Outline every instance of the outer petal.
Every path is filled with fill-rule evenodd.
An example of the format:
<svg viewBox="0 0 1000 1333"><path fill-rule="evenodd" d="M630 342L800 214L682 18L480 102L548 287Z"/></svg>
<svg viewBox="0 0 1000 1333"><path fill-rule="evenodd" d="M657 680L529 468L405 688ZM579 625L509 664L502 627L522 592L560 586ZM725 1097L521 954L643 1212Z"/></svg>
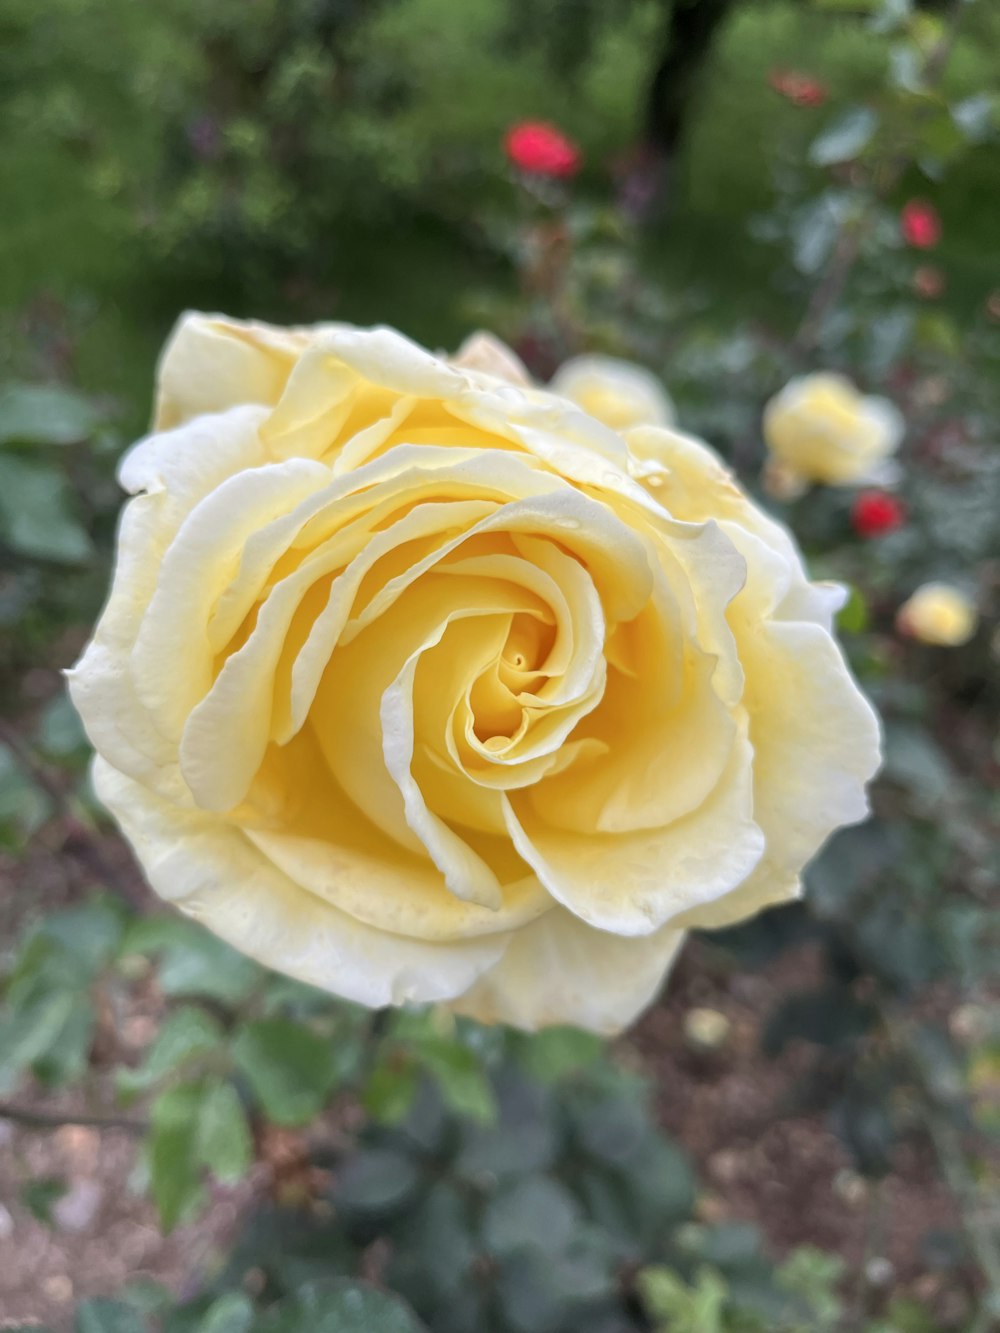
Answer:
<svg viewBox="0 0 1000 1333"><path fill-rule="evenodd" d="M862 821L869 811L865 787L880 765L879 723L873 709L855 685L834 640L817 624L773 621L759 626L742 646L748 674L747 704L755 753L755 817L767 836L766 854L757 868L735 896L695 907L679 919L684 926L715 927L749 916L772 904L799 895L799 872L836 828Z"/></svg>
<svg viewBox="0 0 1000 1333"><path fill-rule="evenodd" d="M740 887L760 861L766 840L755 820L751 752L745 739L736 743L728 769L712 795L694 812L663 828L622 834L587 835L581 833L563 834L535 817L527 794L504 797L509 832L515 847L552 895L573 913L600 930L631 936L650 934L695 906L714 901Z"/></svg>
<svg viewBox="0 0 1000 1333"><path fill-rule="evenodd" d="M478 331L466 339L452 358L453 364L462 368L481 372L514 384L529 386L532 381L521 359L504 343L488 332Z"/></svg>
<svg viewBox="0 0 1000 1333"><path fill-rule="evenodd" d="M300 887L257 850L237 827L211 816L185 812L155 796L98 758L94 766L95 787L135 850L154 890L245 954L288 975L369 1007L446 1000L462 993L501 956L508 935L496 934L442 944L396 935L367 926Z"/></svg>
<svg viewBox="0 0 1000 1333"><path fill-rule="evenodd" d="M294 364L313 336L310 330L277 328L262 323L236 321L223 316L188 312L180 317L161 355L157 375L158 386L153 426L158 430L169 429L204 413L220 412L237 405L252 404L274 405L278 400Z"/></svg>
<svg viewBox="0 0 1000 1333"><path fill-rule="evenodd" d="M622 938L595 930L558 906L513 935L502 959L449 1008L486 1023L503 1022L531 1031L555 1024L570 1024L611 1036L626 1027L652 1002L684 940L684 932L666 928L641 938Z"/></svg>

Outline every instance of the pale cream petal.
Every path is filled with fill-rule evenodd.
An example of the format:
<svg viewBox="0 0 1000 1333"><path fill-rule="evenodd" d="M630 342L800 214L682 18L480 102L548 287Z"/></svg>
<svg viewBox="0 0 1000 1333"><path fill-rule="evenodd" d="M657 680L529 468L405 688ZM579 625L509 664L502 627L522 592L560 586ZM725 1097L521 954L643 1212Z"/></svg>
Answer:
<svg viewBox="0 0 1000 1333"><path fill-rule="evenodd" d="M835 641L816 624L775 621L759 625L740 644L748 675L746 702L755 754L755 812L768 841L766 862L780 868L780 879L789 883L835 828L860 821L869 813L865 787L881 763L879 724L875 712L853 681Z"/></svg>
<svg viewBox="0 0 1000 1333"><path fill-rule="evenodd" d="M180 317L162 353L157 372L158 389L154 422L156 430L167 430L205 413L217 413L237 405L254 403L268 405L278 402L292 368L310 340L308 331L277 328L260 323L235 321L223 316L189 312Z"/></svg>
<svg viewBox="0 0 1000 1333"><path fill-rule="evenodd" d="M186 719L213 684L215 655L208 631L212 610L236 576L246 543L255 532L278 519L329 483L329 469L308 460L297 459L246 470L226 479L192 510L161 559L157 586L143 617L129 663L140 699L162 732L179 741ZM184 653L177 653L177 644L184 643Z"/></svg>
<svg viewBox="0 0 1000 1333"><path fill-rule="evenodd" d="M203 809L229 810L243 799L272 736L275 705L275 674L284 652L291 624L309 589L327 574L344 571L331 585L325 608L318 608L311 635L321 621L330 641L324 652L312 651L315 672L310 681L309 704L347 619L364 576L380 557L413 537L440 531L445 521L439 509L462 510L462 506L419 506L390 529L371 539L356 556L354 536L343 548L332 540L271 589L247 642L228 658L210 690L187 719L180 751L183 774ZM299 727L285 724L279 738L288 739ZM296 689L295 672L299 665L297 658L291 673L293 697ZM308 650L311 639L307 639L298 657ZM453 516L460 521L469 516L460 512Z"/></svg>
<svg viewBox="0 0 1000 1333"><path fill-rule="evenodd" d="M165 509L175 531L191 508L228 477L245 469L262 465L270 460L260 438L259 430L267 415L267 409L252 405L236 407L214 416L201 416L176 428L144 437L125 452L118 466L118 479L128 493L163 491L166 500Z"/></svg>
<svg viewBox="0 0 1000 1333"><path fill-rule="evenodd" d="M711 796L694 812L664 828L621 834L590 835L562 832L547 825L532 809L530 793L514 793L504 797L509 832L516 849L555 898L585 922L600 929L630 936L649 934L697 904L714 901L738 888L759 862L764 851L765 837L754 818L752 753L746 740L737 742L726 772Z"/></svg>
<svg viewBox="0 0 1000 1333"><path fill-rule="evenodd" d="M643 484L673 517L695 523L702 523L714 519L722 525L728 520L751 532L787 559L797 557L797 549L787 529L771 518L748 497L732 472L715 452L702 441L672 429L641 427L630 430L625 437L632 454L651 468L643 476Z"/></svg>
<svg viewBox="0 0 1000 1333"><path fill-rule="evenodd" d="M471 580L454 580L430 574L417 582L392 613L373 622L360 637L339 646L319 684L310 719L330 768L344 790L371 821L404 846L418 852L424 845L410 818L418 812L414 802L408 810L398 782L383 763L384 734L381 707L383 698L411 654L428 650L449 622L471 616L479 618L483 608L495 613L533 612L529 593L508 586L486 587ZM481 617L482 635L495 645L494 614ZM470 656L470 669L480 655Z"/></svg>
<svg viewBox="0 0 1000 1333"><path fill-rule="evenodd" d="M451 358L452 363L462 369L477 371L514 384L527 386L531 384L531 379L524 364L512 349L493 335L484 331L477 331L469 336Z"/></svg>
<svg viewBox="0 0 1000 1333"><path fill-rule="evenodd" d="M261 436L270 451L278 458L304 457L319 458L334 447L363 387L356 372L331 354L325 342L321 340L305 350L290 372L281 397L261 429Z"/></svg>
<svg viewBox="0 0 1000 1333"><path fill-rule="evenodd" d="M366 330L342 325L317 340L317 346L369 383L392 390L399 394L417 397L446 399L459 392L471 382L469 377L395 330L381 325Z"/></svg>
<svg viewBox="0 0 1000 1333"><path fill-rule="evenodd" d="M461 617L476 615L472 610L460 611L452 610L407 658L401 671L382 694L379 712L385 768L401 792L406 820L443 876L447 887L455 896L498 911L503 901L501 888L495 873L451 827L428 807L412 772L414 741L413 692L416 672L422 654L441 640L450 624ZM499 653L509 629L509 615L476 617L485 639L486 657ZM475 665L476 657L469 657L469 668Z"/></svg>
<svg viewBox="0 0 1000 1333"><path fill-rule="evenodd" d="M502 958L465 993L447 1007L484 1023L505 1023L531 1031L554 1025L568 1024L611 1036L628 1026L655 998L684 940L684 931L665 928L640 938L614 936L594 929L557 906L513 935Z"/></svg>
<svg viewBox="0 0 1000 1333"><path fill-rule="evenodd" d="M502 933L439 944L369 927L298 885L267 858L236 827L214 817L179 809L156 797L97 758L94 769L95 787L132 845L155 891L239 950L269 967L368 1007L447 1000L463 992L500 957L508 937Z"/></svg>

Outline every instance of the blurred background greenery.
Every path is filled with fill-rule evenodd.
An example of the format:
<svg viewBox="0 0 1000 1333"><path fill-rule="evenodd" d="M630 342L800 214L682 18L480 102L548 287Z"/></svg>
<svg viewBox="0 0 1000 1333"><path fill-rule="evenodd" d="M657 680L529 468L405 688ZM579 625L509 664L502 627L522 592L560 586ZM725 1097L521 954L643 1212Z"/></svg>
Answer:
<svg viewBox="0 0 1000 1333"><path fill-rule="evenodd" d="M1000 8L990 0L912 6L907 0L283 0L166 0L154 8L117 0L5 0L0 12L0 702L0 1326L215 1333L379 1330L724 1333L729 1330L986 1331L1000 1326L996 1136L1000 1125L1000 1023L995 1006L998 858L997 609L1000 598L1000 70ZM838 836L812 870L806 902L692 944L663 1001L612 1051L571 1030L532 1039L415 1014L380 1021L263 973L157 909L88 792L85 745L57 674L75 658L106 590L118 504L115 460L147 423L155 355L185 306L283 322L389 322L430 346L453 347L480 324L506 336L542 379L570 354L592 348L644 361L665 380L684 428L703 434L760 490L762 405L794 372L836 368L899 404L909 425L894 489L906 518L883 533L866 532L850 489L764 498L794 529L816 573L852 585L841 628L853 664L886 717L887 760L870 825ZM896 628L898 607L926 579L951 581L979 610L979 631L961 648L922 645ZM564 182L515 169L502 145L512 123L551 120L581 148L582 171ZM683 132L663 135L649 102L664 67ZM937 224L930 244L906 238L899 210L916 199Z"/></svg>

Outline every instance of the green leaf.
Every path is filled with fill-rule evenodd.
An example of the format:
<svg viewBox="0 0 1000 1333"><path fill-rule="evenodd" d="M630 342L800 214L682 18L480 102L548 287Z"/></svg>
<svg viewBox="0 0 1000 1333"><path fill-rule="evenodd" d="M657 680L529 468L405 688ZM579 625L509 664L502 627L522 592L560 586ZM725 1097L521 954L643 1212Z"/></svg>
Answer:
<svg viewBox="0 0 1000 1333"><path fill-rule="evenodd" d="M89 744L80 718L68 695L64 692L56 696L44 709L37 733L39 748L49 757L62 761L70 760L88 752Z"/></svg>
<svg viewBox="0 0 1000 1333"><path fill-rule="evenodd" d="M253 1324L255 1314L253 1303L245 1294L238 1292L231 1292L224 1295L214 1302L197 1325L197 1333L248 1333Z"/></svg>
<svg viewBox="0 0 1000 1333"><path fill-rule="evenodd" d="M475 1182L487 1182L533 1171L544 1170L553 1165L558 1151L558 1107L548 1089L529 1079L517 1068L503 1068L498 1073L495 1086L500 1112L492 1124L461 1122L458 1127L460 1142L455 1161L456 1171L462 1176Z"/></svg>
<svg viewBox="0 0 1000 1333"><path fill-rule="evenodd" d="M203 1088L199 1083L188 1083L169 1088L157 1097L151 1107L151 1129L147 1147L151 1191L163 1230L169 1232L182 1220L195 1211L202 1197L198 1152L198 1134Z"/></svg>
<svg viewBox="0 0 1000 1333"><path fill-rule="evenodd" d="M688 1286L678 1274L668 1269L659 1267L643 1270L638 1279L639 1291L645 1305L655 1319L666 1321L665 1326L675 1333L724 1333L727 1326L725 1311L727 1300L727 1288L720 1276L709 1269L699 1269L694 1286Z"/></svg>
<svg viewBox="0 0 1000 1333"><path fill-rule="evenodd" d="M257 1323L254 1333L427 1333L426 1327L399 1298L359 1282L348 1279L328 1279L308 1286L270 1310Z"/></svg>
<svg viewBox="0 0 1000 1333"><path fill-rule="evenodd" d="M809 160L813 165L823 167L852 160L860 155L870 142L879 124L879 119L875 112L866 107L855 107L847 111L824 129L809 148Z"/></svg>
<svg viewBox="0 0 1000 1333"><path fill-rule="evenodd" d="M373 1147L360 1150L347 1161L337 1178L335 1198L339 1206L358 1213L378 1214L391 1212L413 1196L421 1185L421 1174L418 1167L408 1155L394 1149Z"/></svg>
<svg viewBox="0 0 1000 1333"><path fill-rule="evenodd" d="M223 1030L217 1020L204 1010L196 1006L185 1006L169 1014L161 1026L142 1066L136 1069L121 1069L117 1080L119 1091L126 1096L135 1094L153 1086L165 1077L199 1057L218 1049L223 1043Z"/></svg>
<svg viewBox="0 0 1000 1333"><path fill-rule="evenodd" d="M221 1183L233 1183L243 1178L252 1164L252 1144L249 1126L241 1100L232 1084L220 1078L208 1080L203 1086L203 1094L198 1119L196 1150L197 1158Z"/></svg>
<svg viewBox="0 0 1000 1333"><path fill-rule="evenodd" d="M21 766L8 746L0 744L0 845L17 850L45 823L52 813L51 800L34 782L30 776Z"/></svg>
<svg viewBox="0 0 1000 1333"><path fill-rule="evenodd" d="M519 1181L490 1200L485 1209L482 1222L482 1240L492 1254L503 1255L525 1248L542 1250L547 1253L558 1253L566 1249L580 1222L580 1209L574 1198L562 1184L545 1176L529 1176Z"/></svg>
<svg viewBox="0 0 1000 1333"><path fill-rule="evenodd" d="M87 1069L96 1020L93 1005L88 996L76 994L74 1006L60 1032L45 1052L33 1064L34 1071L39 1080L50 1085L62 1085L82 1077Z"/></svg>
<svg viewBox="0 0 1000 1333"><path fill-rule="evenodd" d="M49 1176L30 1179L21 1187L20 1196L22 1204L40 1221L48 1225L52 1224L52 1208L66 1192L68 1187L64 1179Z"/></svg>
<svg viewBox="0 0 1000 1333"><path fill-rule="evenodd" d="M305 1124L322 1110L336 1081L336 1065L331 1042L302 1025L282 1018L268 1018L249 1023L239 1032L232 1047L234 1061L247 1080L254 1095L268 1118L278 1124L291 1126Z"/></svg>
<svg viewBox="0 0 1000 1333"><path fill-rule="evenodd" d="M456 1042L443 1039L424 1039L415 1050L417 1057L437 1081L445 1103L458 1115L482 1123L490 1123L496 1118L496 1104L492 1089L478 1060L472 1051Z"/></svg>
<svg viewBox="0 0 1000 1333"><path fill-rule="evenodd" d="M78 998L71 990L42 993L36 1001L0 1019L0 1067L20 1072L33 1065L50 1051L58 1040L71 1018Z"/></svg>
<svg viewBox="0 0 1000 1333"><path fill-rule="evenodd" d="M91 555L92 549L89 535L74 513L74 499L66 478L58 469L41 462L0 454L0 539L18 554L40 560L66 564L81 564Z"/></svg>
<svg viewBox="0 0 1000 1333"><path fill-rule="evenodd" d="M80 394L59 386L48 385L11 384L0 391L0 444L65 445L79 442L88 438L98 424L98 414L92 403Z"/></svg>
<svg viewBox="0 0 1000 1333"><path fill-rule="evenodd" d="M148 1333L148 1325L138 1312L126 1305L112 1300L96 1299L84 1303L77 1308L74 1326L74 1333Z"/></svg>
<svg viewBox="0 0 1000 1333"><path fill-rule="evenodd" d="M868 606L863 594L855 586L849 586L847 600L836 616L837 627L840 631L848 633L860 633L867 627L869 619Z"/></svg>
<svg viewBox="0 0 1000 1333"><path fill-rule="evenodd" d="M123 931L123 915L120 907L104 898L97 898L83 905L58 912L48 917L37 931L42 938L53 940L73 956L74 961L86 978L92 978L110 962L119 947Z"/></svg>
<svg viewBox="0 0 1000 1333"><path fill-rule="evenodd" d="M412 1063L400 1063L392 1059L391 1054L389 1059L375 1068L364 1086L362 1097L365 1108L373 1118L385 1124L397 1124L405 1118L413 1104L418 1086L418 1073Z"/></svg>
<svg viewBox="0 0 1000 1333"><path fill-rule="evenodd" d="M404 1292L420 1306L426 1304L417 1293L423 1293L431 1300L446 1299L450 1302L470 1285L470 1273L478 1252L471 1204L456 1187L442 1180L435 1183L422 1201L394 1226L392 1255L388 1278L394 1289Z"/></svg>
<svg viewBox="0 0 1000 1333"><path fill-rule="evenodd" d="M145 918L134 923L128 932L123 947L123 953L157 954L160 960L158 981L165 994L172 997L205 997L235 1006L247 999L264 975L257 963L240 954L201 926L178 915L164 915Z"/></svg>
<svg viewBox="0 0 1000 1333"><path fill-rule="evenodd" d="M549 1028L525 1038L520 1050L520 1058L526 1069L536 1078L545 1083L555 1082L596 1063L601 1057L603 1045L599 1037L574 1027L563 1026Z"/></svg>

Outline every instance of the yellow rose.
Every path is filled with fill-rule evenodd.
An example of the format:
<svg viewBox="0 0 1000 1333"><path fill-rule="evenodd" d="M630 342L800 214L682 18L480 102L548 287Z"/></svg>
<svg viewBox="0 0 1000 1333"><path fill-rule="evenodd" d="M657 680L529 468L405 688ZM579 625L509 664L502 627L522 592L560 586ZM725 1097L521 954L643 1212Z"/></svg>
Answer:
<svg viewBox="0 0 1000 1333"><path fill-rule="evenodd" d="M607 1033L623 1027L654 995L687 927L721 925L796 894L799 871L833 828L865 816L864 784L878 764L878 726L829 632L839 590L808 583L790 536L752 505L705 446L654 426L619 435L554 394L436 358L393 331L332 326L288 332L191 314L181 322L162 357L155 431L124 456L120 480L133 497L122 514L115 583L93 639L71 676L71 692L96 749L96 788L131 842L155 890L243 951L282 971L367 1005L440 1000L459 1012L530 1028L566 1021Z"/></svg>
<svg viewBox="0 0 1000 1333"><path fill-rule="evenodd" d="M897 624L902 632L927 644L939 646L962 646L973 637L978 623L978 614L974 603L961 591L945 583L933 582L920 586L897 612Z"/></svg>
<svg viewBox="0 0 1000 1333"><path fill-rule="evenodd" d="M569 399L590 415L617 432L641 425L670 426L674 420L673 404L660 381L649 371L632 363L603 355L594 354L572 357L559 368L549 386L552 391Z"/></svg>
<svg viewBox="0 0 1000 1333"><path fill-rule="evenodd" d="M896 407L885 398L861 395L845 377L830 373L817 373L793 379L766 406L763 419L764 437L771 455L770 466L783 476L796 475L806 480L833 485L848 485L886 479L888 458L898 449L904 432L904 420Z"/></svg>

